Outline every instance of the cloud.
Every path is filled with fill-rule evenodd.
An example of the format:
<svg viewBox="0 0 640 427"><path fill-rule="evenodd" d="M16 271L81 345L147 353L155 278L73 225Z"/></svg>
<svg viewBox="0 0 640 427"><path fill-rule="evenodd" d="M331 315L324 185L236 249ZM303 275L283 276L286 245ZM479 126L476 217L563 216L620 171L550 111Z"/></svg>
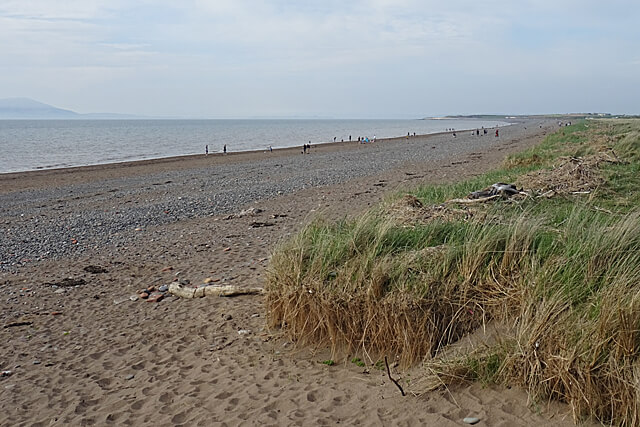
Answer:
<svg viewBox="0 0 640 427"><path fill-rule="evenodd" d="M101 110L97 100L108 100L116 111L118 100L149 114L159 103L145 103L160 87L176 99L193 99L194 111L215 114L233 109L235 115L261 113L250 108L268 109L270 105L279 111L326 111L336 108L334 100L343 97L362 100L365 108L410 108L417 112L424 104L451 105L446 112L457 112L455 106L482 105L468 100L470 92L481 94L489 88L508 86L510 91L501 96L518 101L515 92L532 89L530 98L552 94L544 85L574 87L571 82L613 78L629 87L638 83L637 62L628 58L640 42L640 28L634 23L640 7L624 2L525 0L518 3L494 0L480 2L420 0L334 0L297 2L281 0L186 0L179 2L167 0L3 0L0 4L0 93L37 90L55 96L62 92L86 109ZM411 100L400 106L393 100L393 92L414 94Z"/></svg>

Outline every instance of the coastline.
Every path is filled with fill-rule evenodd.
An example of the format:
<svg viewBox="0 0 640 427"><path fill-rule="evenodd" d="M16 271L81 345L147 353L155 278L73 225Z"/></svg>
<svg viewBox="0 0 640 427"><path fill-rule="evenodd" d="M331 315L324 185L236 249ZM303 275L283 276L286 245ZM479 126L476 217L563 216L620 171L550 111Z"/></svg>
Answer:
<svg viewBox="0 0 640 427"><path fill-rule="evenodd" d="M194 154L185 154L144 158L136 158L129 160L120 160L92 163L63 166L41 166L26 170L22 170L6 172L0 172L0 176L6 175L43 171L73 169L91 167L99 167L109 165L124 165L137 163L170 161L183 158L198 157L200 153ZM334 142L330 141L318 142L313 143L314 146L340 144L357 143L357 137L352 141L338 141ZM264 152L267 148L251 149L241 149L234 152L234 147L230 147L230 153L255 153ZM411 137L426 137L434 135L447 134L448 132L440 130L416 135ZM291 146L287 145L274 148L274 151L290 150L294 150L300 145ZM378 138L378 141L404 139L405 135L390 137ZM475 129L477 126L473 127L456 129L457 132ZM514 120L506 121L503 119L502 123L506 126L513 124ZM221 155L223 154L217 151L209 154L213 156ZM278 143L278 141L273 141L273 145ZM269 146L266 141L265 147Z"/></svg>
<svg viewBox="0 0 640 427"><path fill-rule="evenodd" d="M541 414L529 410L525 391L472 386L422 397L401 397L384 372L340 360L334 367L321 363L329 357L323 349L300 349L265 328L261 296L183 300L170 297L158 303L131 300L139 289L184 279L198 285L208 279L218 283L260 287L272 247L318 215L331 221L358 214L390 192L418 184L458 181L500 164L504 157L537 144L556 126L552 120L539 129L519 124L497 137L445 134L364 144L313 146L311 154L301 155L299 147L272 154L257 152L116 165L30 172L10 180L0 174L0 222L6 232L2 241L2 262L13 252L12 262L0 269L0 316L4 325L21 322L25 324L0 330L1 339L11 344L0 349L1 370L11 370L13 375L2 379L0 424L14 425L36 423L55 425L125 423L137 425L222 423L307 424L316 423L457 425L465 416L477 416L489 425L573 425L566 407L558 404L545 405ZM85 284L68 287L50 285L68 277L85 280ZM105 273L86 272L88 266L103 266ZM261 209L243 216L237 214L250 207Z"/></svg>
<svg viewBox="0 0 640 427"><path fill-rule="evenodd" d="M151 168L157 172L190 169L214 166L224 164L241 164L269 158L289 157L301 154L301 146L274 148L272 153L265 149L241 151L230 151L225 154L221 153L195 154L136 160L57 168L46 168L14 172L0 173L0 194L19 189L29 189L47 187L50 179L59 180L65 183L82 182L117 176L129 176L147 174ZM362 144L357 141L348 141L324 142L311 145L314 153L326 153L342 151L355 150L374 143ZM405 142L418 143L427 143L432 139L442 137L449 138L453 133L448 131L411 136L402 136L390 138L378 138L374 144ZM473 129L463 129L455 132L467 132ZM511 122L510 126L516 125L520 122ZM74 179L64 179L68 176ZM544 121L536 120L536 123Z"/></svg>

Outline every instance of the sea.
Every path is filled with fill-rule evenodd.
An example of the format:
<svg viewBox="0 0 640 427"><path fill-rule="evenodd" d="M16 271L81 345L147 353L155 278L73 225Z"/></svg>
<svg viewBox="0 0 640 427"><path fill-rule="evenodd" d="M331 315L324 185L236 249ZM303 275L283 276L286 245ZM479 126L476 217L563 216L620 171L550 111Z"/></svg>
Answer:
<svg viewBox="0 0 640 427"><path fill-rule="evenodd" d="M0 173L5 173L111 163L197 154L204 154L206 145L210 154L222 152L225 144L228 152L275 149L302 145L306 143L316 144L351 140L356 142L359 137L373 139L396 137L417 134L429 134L443 132L453 129L457 131L508 125L507 120L452 119L383 120L274 119L154 120L0 120Z"/></svg>

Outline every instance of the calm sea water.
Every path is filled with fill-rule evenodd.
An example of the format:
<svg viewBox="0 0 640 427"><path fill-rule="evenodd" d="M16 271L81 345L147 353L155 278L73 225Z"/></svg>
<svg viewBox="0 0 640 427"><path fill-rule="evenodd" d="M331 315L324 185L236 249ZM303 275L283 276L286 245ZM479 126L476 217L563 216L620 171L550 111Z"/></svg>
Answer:
<svg viewBox="0 0 640 427"><path fill-rule="evenodd" d="M451 127L458 130L508 125L497 121L447 119L443 120L0 120L0 173L108 163L204 153L207 144L211 153L221 152L225 143L229 152L267 149L271 145L274 149L301 145L310 141L314 144L345 140L351 136L354 141L360 136L383 138L402 136L408 133L424 134L442 132Z"/></svg>

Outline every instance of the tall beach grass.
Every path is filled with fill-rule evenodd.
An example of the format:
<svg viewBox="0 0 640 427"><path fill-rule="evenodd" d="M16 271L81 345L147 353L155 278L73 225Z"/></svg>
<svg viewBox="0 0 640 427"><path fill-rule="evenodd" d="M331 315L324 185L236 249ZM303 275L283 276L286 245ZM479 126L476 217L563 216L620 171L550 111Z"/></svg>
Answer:
<svg viewBox="0 0 640 427"><path fill-rule="evenodd" d="M532 400L556 399L571 404L576 421L588 417L607 423L637 425L640 421L640 216L639 208L640 120L614 121L585 121L561 129L535 148L506 160L503 168L466 182L414 189L409 197L401 194L361 216L336 223L315 220L294 237L281 243L272 256L267 279L268 322L272 328L280 328L297 344L329 345L335 355L359 353L373 360L390 354L406 366L422 363L425 374L411 385L417 393L461 381L517 384L527 389ZM445 202L499 181L521 182L529 196L515 200L456 207ZM500 325L500 336L486 344L460 352L450 351L454 342L488 324Z"/></svg>

